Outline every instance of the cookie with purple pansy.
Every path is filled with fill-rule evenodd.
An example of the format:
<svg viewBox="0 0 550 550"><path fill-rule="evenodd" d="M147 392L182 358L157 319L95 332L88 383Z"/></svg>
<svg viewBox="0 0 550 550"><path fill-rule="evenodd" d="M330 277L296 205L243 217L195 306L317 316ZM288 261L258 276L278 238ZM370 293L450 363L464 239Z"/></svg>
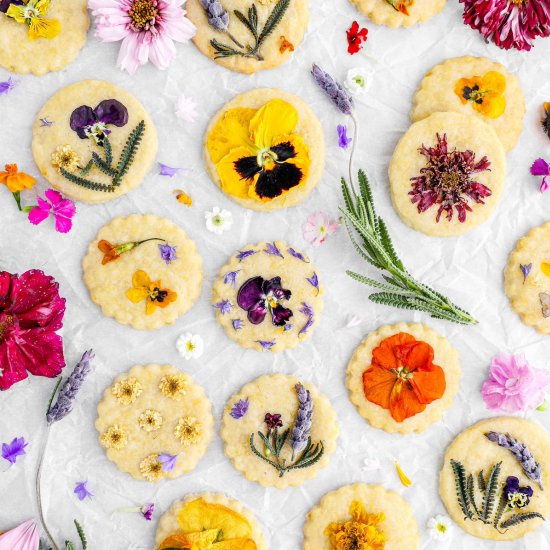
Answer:
<svg viewBox="0 0 550 550"><path fill-rule="evenodd" d="M212 303L217 319L229 337L243 347L266 352L276 352L295 347L311 336L318 323L323 307L324 290L318 273L308 257L302 252L280 240L244 246L234 253L221 270L213 288Z"/></svg>

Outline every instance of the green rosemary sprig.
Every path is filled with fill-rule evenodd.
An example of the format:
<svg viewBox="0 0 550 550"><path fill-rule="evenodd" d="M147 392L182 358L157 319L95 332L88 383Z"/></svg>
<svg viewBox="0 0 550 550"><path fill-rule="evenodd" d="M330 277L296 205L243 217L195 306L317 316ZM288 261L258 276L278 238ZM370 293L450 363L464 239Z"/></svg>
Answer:
<svg viewBox="0 0 550 550"><path fill-rule="evenodd" d="M77 520L75 518L74 523L81 542L83 550L87 550L87 545L88 545L86 536L83 528Z"/></svg>

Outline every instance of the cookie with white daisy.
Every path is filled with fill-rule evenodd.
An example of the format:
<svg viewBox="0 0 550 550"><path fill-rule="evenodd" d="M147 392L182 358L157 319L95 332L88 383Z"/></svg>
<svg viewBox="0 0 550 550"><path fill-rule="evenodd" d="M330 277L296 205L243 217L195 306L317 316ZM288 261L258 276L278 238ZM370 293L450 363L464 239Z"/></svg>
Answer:
<svg viewBox="0 0 550 550"><path fill-rule="evenodd" d="M120 323L142 330L155 330L172 323L190 309L198 299L203 279L201 258L194 243L179 226L167 219L152 215L135 215L124 218L116 218L101 228L95 239L90 242L87 253L82 262L84 282L88 288L92 301L100 307L104 315L113 318Z"/></svg>
<svg viewBox="0 0 550 550"><path fill-rule="evenodd" d="M317 325L323 308L324 289L317 272L308 257L298 250L281 241L274 241L245 246L235 253L221 270L213 286L212 301L217 319L229 337L243 347L263 351L277 352L295 347L310 337Z"/></svg>
<svg viewBox="0 0 550 550"><path fill-rule="evenodd" d="M393 28L402 27L408 27L420 22L427 21L442 11L446 4L446 0L350 0L357 8L362 13L372 20L375 24L388 26Z"/></svg>
<svg viewBox="0 0 550 550"><path fill-rule="evenodd" d="M144 366L136 366L115 378L113 384L106 389L97 409L96 427L100 445L104 448L108 458L122 471L128 473L136 479L154 482L166 479L174 479L193 470L204 454L213 436L214 424L210 403L203 389L194 382L189 375L170 365L151 364Z"/></svg>

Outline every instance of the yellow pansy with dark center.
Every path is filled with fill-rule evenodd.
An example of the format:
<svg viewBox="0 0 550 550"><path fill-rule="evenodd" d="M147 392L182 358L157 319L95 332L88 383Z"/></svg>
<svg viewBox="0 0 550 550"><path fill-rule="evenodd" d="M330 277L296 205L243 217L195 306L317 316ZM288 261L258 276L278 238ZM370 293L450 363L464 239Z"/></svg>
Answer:
<svg viewBox="0 0 550 550"><path fill-rule="evenodd" d="M139 32L144 30L148 30L155 25L159 13L157 0L134 0L128 13L131 19L130 27L136 32Z"/></svg>
<svg viewBox="0 0 550 550"><path fill-rule="evenodd" d="M462 78L457 81L455 85L455 93L460 99L463 105L466 105L469 101L474 110L490 118L496 119L504 113L506 106L506 100L503 95L506 88L506 79L502 74L496 71L490 71L481 77L475 76L468 78Z"/></svg>

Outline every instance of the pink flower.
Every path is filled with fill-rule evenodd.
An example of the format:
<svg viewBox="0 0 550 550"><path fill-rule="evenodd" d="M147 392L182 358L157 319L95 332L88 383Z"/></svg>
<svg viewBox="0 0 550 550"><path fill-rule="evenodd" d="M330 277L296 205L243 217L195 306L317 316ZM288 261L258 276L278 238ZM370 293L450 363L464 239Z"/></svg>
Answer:
<svg viewBox="0 0 550 550"><path fill-rule="evenodd" d="M73 202L68 199L64 199L60 193L49 188L45 193L46 200L38 197L38 206L36 206L29 211L28 218L32 224L36 225L47 219L52 213L55 220L55 226L57 232L64 233L68 233L72 227L72 218L76 212L76 208Z"/></svg>
<svg viewBox="0 0 550 550"><path fill-rule="evenodd" d="M38 550L40 543L39 530L35 520L28 520L17 527L1 535L0 536L0 550Z"/></svg>
<svg viewBox="0 0 550 550"><path fill-rule="evenodd" d="M532 165L530 170L532 175L537 176L543 176L540 186L540 192L542 193L549 189L548 177L550 176L550 166L543 158L539 158Z"/></svg>
<svg viewBox="0 0 550 550"><path fill-rule="evenodd" d="M324 243L327 237L335 233L339 227L339 223L335 221L330 221L329 215L325 212L316 212L308 217L307 221L302 225L303 235L305 240L313 244L313 246L319 246Z"/></svg>
<svg viewBox="0 0 550 550"><path fill-rule="evenodd" d="M483 384L481 392L485 403L489 409L497 412L512 413L521 412L538 407L544 400L545 389L550 381L550 372L540 369L532 368L528 363L524 355L512 355L500 354L493 358L490 369L489 377Z"/></svg>
<svg viewBox="0 0 550 550"><path fill-rule="evenodd" d="M150 60L158 69L165 70L176 56L175 42L186 42L194 36L196 28L185 16L186 12L182 7L186 0L89 0L88 5L96 19L96 37L105 42L122 41L117 64L122 69L134 75L140 65L144 65Z"/></svg>

